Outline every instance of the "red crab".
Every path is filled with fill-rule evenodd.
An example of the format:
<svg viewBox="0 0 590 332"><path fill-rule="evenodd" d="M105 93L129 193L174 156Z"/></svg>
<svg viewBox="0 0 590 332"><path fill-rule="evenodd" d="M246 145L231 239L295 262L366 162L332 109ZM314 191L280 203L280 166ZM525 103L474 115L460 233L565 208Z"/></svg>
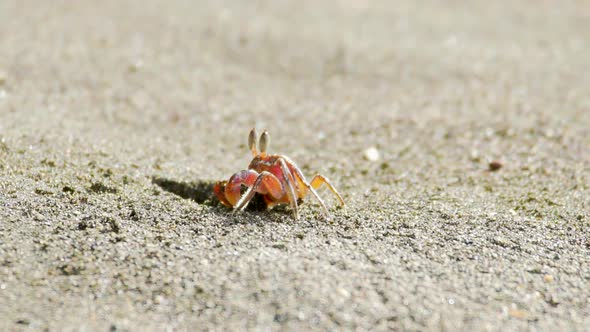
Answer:
<svg viewBox="0 0 590 332"><path fill-rule="evenodd" d="M252 129L249 134L248 143L254 157L250 163L247 170L243 170L232 175L228 181L218 181L212 190L223 205L234 208L234 211L243 211L256 194L262 195L268 209L280 204L289 204L295 218L299 220L298 207L298 199L303 199L309 192L316 198L326 213L326 219L330 218L327 207L315 190L324 184L333 192L344 208L345 206L344 200L327 178L319 174L314 176L311 182L307 181L299 168L286 156L275 154L267 154L270 138L268 132L264 131L260 137L259 144L260 152L257 151L256 141L257 135L256 130ZM241 187L245 185L248 189L241 195Z"/></svg>

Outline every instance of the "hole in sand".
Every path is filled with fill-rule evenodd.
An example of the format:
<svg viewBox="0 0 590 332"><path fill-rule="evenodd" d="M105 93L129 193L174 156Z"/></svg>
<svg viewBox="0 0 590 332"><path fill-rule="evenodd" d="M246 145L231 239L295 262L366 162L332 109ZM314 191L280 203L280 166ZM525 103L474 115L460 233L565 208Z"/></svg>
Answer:
<svg viewBox="0 0 590 332"><path fill-rule="evenodd" d="M176 180L158 177L153 177L152 182L164 190L179 196L185 199L191 199L200 204L223 207L213 192L215 181L200 180L189 182L176 181ZM248 206L246 210L257 211L261 211L266 210L266 205L263 199L263 197L257 194L254 197Z"/></svg>
<svg viewBox="0 0 590 332"><path fill-rule="evenodd" d="M213 192L214 181L201 181L185 182L159 177L153 177L152 182L164 190L179 196L185 199L191 199L200 204L212 205L215 206L220 205Z"/></svg>

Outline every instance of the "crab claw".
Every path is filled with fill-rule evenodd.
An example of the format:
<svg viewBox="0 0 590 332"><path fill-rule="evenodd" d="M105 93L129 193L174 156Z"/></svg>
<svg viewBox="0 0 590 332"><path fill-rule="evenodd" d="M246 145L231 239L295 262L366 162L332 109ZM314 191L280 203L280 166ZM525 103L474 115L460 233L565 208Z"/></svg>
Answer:
<svg viewBox="0 0 590 332"><path fill-rule="evenodd" d="M217 182L216 182L213 188L213 191L216 196L223 205L230 207L232 207L231 203L226 199L224 190L227 183L227 181L219 181Z"/></svg>

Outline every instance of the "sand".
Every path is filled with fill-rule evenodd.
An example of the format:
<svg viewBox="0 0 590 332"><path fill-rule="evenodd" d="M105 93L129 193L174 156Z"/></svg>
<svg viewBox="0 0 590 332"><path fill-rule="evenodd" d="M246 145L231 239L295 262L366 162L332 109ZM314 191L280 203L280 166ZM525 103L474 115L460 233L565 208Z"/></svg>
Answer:
<svg viewBox="0 0 590 332"><path fill-rule="evenodd" d="M590 118L590 8L585 2L475 1L467 2L301 1L20 1L4 0L0 6L0 330L96 331L227 330L587 330L590 326ZM328 190L319 190L331 209L332 221L324 219L320 206L308 197L296 221L287 207L234 214L211 197L211 184L247 167L251 158L246 139L251 128L268 129L272 139L270 151L290 156L309 178L318 172L330 178L348 203L344 211Z"/></svg>

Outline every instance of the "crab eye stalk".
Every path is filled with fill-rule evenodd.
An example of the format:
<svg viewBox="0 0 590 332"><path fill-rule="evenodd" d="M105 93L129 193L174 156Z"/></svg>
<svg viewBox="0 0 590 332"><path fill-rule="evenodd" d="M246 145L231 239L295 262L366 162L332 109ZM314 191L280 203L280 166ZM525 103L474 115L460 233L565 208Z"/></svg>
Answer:
<svg viewBox="0 0 590 332"><path fill-rule="evenodd" d="M249 148L252 152L255 157L258 154L256 144L257 133L255 128L254 128L250 131L248 139L248 144Z"/></svg>
<svg viewBox="0 0 590 332"><path fill-rule="evenodd" d="M259 141L259 145L261 153L266 153L268 147L270 142L270 137L267 131L265 130L262 134Z"/></svg>

